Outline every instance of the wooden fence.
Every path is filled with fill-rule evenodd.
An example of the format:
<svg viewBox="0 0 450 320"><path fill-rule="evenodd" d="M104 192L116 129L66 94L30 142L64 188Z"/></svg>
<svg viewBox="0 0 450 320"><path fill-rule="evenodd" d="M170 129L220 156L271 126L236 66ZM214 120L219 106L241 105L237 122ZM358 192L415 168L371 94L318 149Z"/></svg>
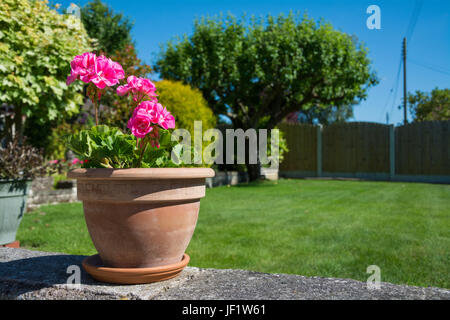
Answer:
<svg viewBox="0 0 450 320"><path fill-rule="evenodd" d="M424 181L450 183L450 121L432 121L409 124L397 127L377 123L359 122L351 122L323 127L306 124L282 124L278 127L283 131L287 140L289 151L280 166L280 175L292 177L306 177L310 176L349 177L386 180Z"/></svg>

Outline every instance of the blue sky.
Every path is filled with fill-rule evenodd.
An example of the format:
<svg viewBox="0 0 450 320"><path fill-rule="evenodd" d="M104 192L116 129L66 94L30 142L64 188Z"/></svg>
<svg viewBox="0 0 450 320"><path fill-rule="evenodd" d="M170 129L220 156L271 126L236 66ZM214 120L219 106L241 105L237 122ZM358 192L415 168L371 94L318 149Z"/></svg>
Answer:
<svg viewBox="0 0 450 320"><path fill-rule="evenodd" d="M395 87L401 54L401 41L407 33L415 6L421 7L415 26L408 42L407 83L408 91L430 91L435 87L450 88L450 0L402 1L398 0L380 1L348 0L314 0L305 1L269 0L212 1L200 0L192 1L102 0L116 11L130 17L135 23L132 33L136 43L139 57L151 65L160 49L159 45L178 35L191 34L194 18L228 12L238 17L243 14L259 16L269 14L276 15L293 11L308 12L309 16L317 20L323 18L337 29L356 36L368 46L373 68L377 73L381 83L369 90L367 99L354 108L354 121L366 121L386 123L386 113L389 113L389 123L397 124L403 121L403 111L396 107L401 104L403 89L403 73L400 72L397 91ZM365 11L369 5L378 5L381 10L381 30L369 30L366 25L366 21L369 16ZM81 6L89 1L59 1L65 8L72 2Z"/></svg>

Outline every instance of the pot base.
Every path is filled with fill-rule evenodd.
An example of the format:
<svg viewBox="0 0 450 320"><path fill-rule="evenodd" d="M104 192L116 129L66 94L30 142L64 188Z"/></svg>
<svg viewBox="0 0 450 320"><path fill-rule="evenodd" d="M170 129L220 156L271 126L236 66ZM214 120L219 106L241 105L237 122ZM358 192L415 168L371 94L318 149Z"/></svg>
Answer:
<svg viewBox="0 0 450 320"><path fill-rule="evenodd" d="M91 275L96 281L119 284L142 284L163 281L173 278L180 274L182 270L186 267L189 262L190 258L187 254L184 254L182 260L179 262L174 264L163 266L147 268L113 268L104 266L100 256L97 254L83 259L82 265L85 271Z"/></svg>
<svg viewBox="0 0 450 320"><path fill-rule="evenodd" d="M18 241L16 241L9 243L1 245L0 246L1 247L16 248L20 248L20 241L16 240Z"/></svg>

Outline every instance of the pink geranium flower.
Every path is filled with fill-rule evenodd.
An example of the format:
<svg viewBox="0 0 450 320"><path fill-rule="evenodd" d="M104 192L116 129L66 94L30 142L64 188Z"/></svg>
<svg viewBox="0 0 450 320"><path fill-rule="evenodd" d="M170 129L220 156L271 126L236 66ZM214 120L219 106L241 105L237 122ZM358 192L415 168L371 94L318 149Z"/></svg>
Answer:
<svg viewBox="0 0 450 320"><path fill-rule="evenodd" d="M168 110L159 103L156 103L154 108L154 112L156 117L155 122L163 128L167 130L167 129L171 129L175 128L175 119Z"/></svg>
<svg viewBox="0 0 450 320"><path fill-rule="evenodd" d="M121 65L102 55L96 59L95 70L95 74L90 81L95 84L99 89L103 89L107 86L113 86L119 83L119 80L124 78L125 74Z"/></svg>
<svg viewBox="0 0 450 320"><path fill-rule="evenodd" d="M119 86L117 89L117 93L120 97L128 94L131 92L133 96L133 101L138 101L146 96L153 100L157 96L155 92L156 88L153 82L148 79L144 78L139 78L135 76L129 76L127 79L127 85Z"/></svg>
<svg viewBox="0 0 450 320"><path fill-rule="evenodd" d="M131 118L128 123L128 127L137 138L142 138L153 130L152 125L158 125L165 129L175 128L175 120L168 110L160 104L154 101L144 101L137 106L134 110ZM155 132L155 136L151 138L157 138L158 136L157 132Z"/></svg>
<svg viewBox="0 0 450 320"><path fill-rule="evenodd" d="M149 114L145 112L138 112L134 114L133 115L128 122L128 127L131 131L133 135L134 135L138 138L143 138L149 133L153 130L151 118Z"/></svg>
<svg viewBox="0 0 450 320"><path fill-rule="evenodd" d="M103 89L107 86L112 86L118 84L120 79L124 79L125 74L121 65L104 56L97 57L94 53L85 53L75 57L71 63L71 73L67 79L67 85L69 85L77 79L87 83L91 82L100 89Z"/></svg>
<svg viewBox="0 0 450 320"><path fill-rule="evenodd" d="M72 60L71 65L71 73L66 82L68 86L77 79L79 78L82 82L89 83L95 74L96 62L97 56L93 53L87 52L77 56Z"/></svg>

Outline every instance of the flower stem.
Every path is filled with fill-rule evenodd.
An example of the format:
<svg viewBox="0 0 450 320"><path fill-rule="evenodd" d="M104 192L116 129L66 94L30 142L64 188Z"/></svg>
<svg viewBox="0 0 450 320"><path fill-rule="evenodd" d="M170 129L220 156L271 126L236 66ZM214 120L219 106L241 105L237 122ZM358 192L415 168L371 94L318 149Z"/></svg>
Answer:
<svg viewBox="0 0 450 320"><path fill-rule="evenodd" d="M97 125L98 127L98 111L97 102L94 102L95 116L96 127Z"/></svg>
<svg viewBox="0 0 450 320"><path fill-rule="evenodd" d="M143 139L141 139L140 149L141 148L140 156L139 158L137 167L140 168L141 166L141 162L146 149L148 144L148 141L145 140L145 138Z"/></svg>

